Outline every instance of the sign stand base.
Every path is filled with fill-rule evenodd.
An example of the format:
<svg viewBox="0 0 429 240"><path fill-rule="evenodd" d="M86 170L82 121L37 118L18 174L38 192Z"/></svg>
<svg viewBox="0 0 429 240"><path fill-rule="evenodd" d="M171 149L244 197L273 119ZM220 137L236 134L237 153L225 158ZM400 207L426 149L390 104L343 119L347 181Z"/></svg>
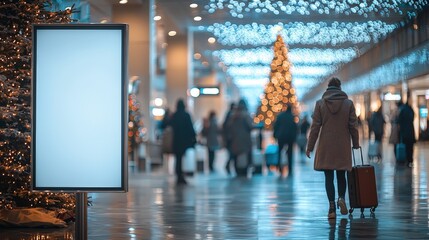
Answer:
<svg viewBox="0 0 429 240"><path fill-rule="evenodd" d="M77 193L76 194L76 212L75 233L75 239L83 240L87 240L88 233L87 230L87 193L85 192L79 192Z"/></svg>

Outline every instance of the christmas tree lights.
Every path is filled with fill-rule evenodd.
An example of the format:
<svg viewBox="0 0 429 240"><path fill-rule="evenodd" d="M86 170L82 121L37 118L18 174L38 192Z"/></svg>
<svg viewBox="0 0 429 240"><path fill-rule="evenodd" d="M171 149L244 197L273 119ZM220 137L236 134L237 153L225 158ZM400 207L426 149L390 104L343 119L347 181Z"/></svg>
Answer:
<svg viewBox="0 0 429 240"><path fill-rule="evenodd" d="M47 9L51 6L51 1L43 0L18 0L14 1L1 1L0 6L0 50L0 170L0 209L13 209L19 207L40 207L58 211L61 216L70 216L64 212L75 209L75 200L74 195L62 193L31 192L31 164L30 160L31 134L31 50L32 24L47 23L67 23L71 21L70 16L73 11L73 8L57 12L51 12Z"/></svg>
<svg viewBox="0 0 429 240"><path fill-rule="evenodd" d="M142 141L145 132L142 113L140 108L140 104L137 99L137 96L134 94L129 94L128 97L129 116L128 129L128 152L130 153L134 153L134 152L138 146Z"/></svg>
<svg viewBox="0 0 429 240"><path fill-rule="evenodd" d="M258 108L254 120L255 124L263 123L266 129L272 129L273 122L275 121L277 115L281 112L286 110L288 106L293 106L297 104L296 92L292 84L291 64L288 58L288 50L281 36L279 34L275 43L274 44L274 57L271 63L270 68L269 81L266 86L262 97L261 98L261 104Z"/></svg>

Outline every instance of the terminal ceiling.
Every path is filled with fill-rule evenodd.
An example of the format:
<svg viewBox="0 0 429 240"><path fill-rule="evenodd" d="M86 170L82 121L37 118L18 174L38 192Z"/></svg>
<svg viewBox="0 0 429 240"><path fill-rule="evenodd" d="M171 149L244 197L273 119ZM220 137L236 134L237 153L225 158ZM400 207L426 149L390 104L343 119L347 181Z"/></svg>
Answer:
<svg viewBox="0 0 429 240"><path fill-rule="evenodd" d="M264 90L264 86L269 80L269 66L273 57L272 47L278 33L282 36L289 49L288 57L292 64L292 82L300 99L315 86L326 84L326 80L345 64L358 57L398 28L412 21L429 3L425 0L392 0L386 1L344 0L340 1L328 0L294 0L288 1L248 0L155 0L156 14L162 17L161 22L166 32L173 30L183 34L192 29L194 36L194 53L200 53L203 57L194 60L197 71L217 70L228 81L234 82L246 99L255 101ZM214 36L216 43L209 43L207 39ZM196 16L201 17L200 21L193 20ZM198 4L193 9L190 4Z"/></svg>

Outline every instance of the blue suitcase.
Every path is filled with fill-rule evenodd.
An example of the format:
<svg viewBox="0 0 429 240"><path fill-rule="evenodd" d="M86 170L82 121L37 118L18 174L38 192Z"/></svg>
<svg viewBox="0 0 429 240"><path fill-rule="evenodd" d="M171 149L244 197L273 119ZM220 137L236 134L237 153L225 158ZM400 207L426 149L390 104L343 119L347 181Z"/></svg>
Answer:
<svg viewBox="0 0 429 240"><path fill-rule="evenodd" d="M405 144L401 142L401 143L396 144L395 154L396 156L396 161L399 163L405 163L406 159L406 149Z"/></svg>
<svg viewBox="0 0 429 240"><path fill-rule="evenodd" d="M277 166L278 164L278 146L276 145L268 145L265 150L264 156L265 160L266 167L267 166Z"/></svg>

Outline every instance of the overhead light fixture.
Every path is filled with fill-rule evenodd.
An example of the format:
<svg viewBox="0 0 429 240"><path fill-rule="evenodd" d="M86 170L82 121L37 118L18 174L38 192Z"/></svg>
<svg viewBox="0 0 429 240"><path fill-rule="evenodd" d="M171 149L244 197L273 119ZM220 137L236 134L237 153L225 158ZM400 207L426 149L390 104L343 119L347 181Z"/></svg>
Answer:
<svg viewBox="0 0 429 240"><path fill-rule="evenodd" d="M220 93L220 91L219 86L197 86L190 89L189 93L192 97L207 96L212 96L219 95Z"/></svg>
<svg viewBox="0 0 429 240"><path fill-rule="evenodd" d="M164 116L165 112L166 111L162 108L158 108L156 107L152 109L152 113L155 117L159 117Z"/></svg>
<svg viewBox="0 0 429 240"><path fill-rule="evenodd" d="M162 19L162 17L158 15L153 18L155 21L158 21Z"/></svg>
<svg viewBox="0 0 429 240"><path fill-rule="evenodd" d="M199 96L200 94L200 89L196 87L195 87L191 89L190 88L189 94L193 97L195 98Z"/></svg>
<svg viewBox="0 0 429 240"><path fill-rule="evenodd" d="M197 8L198 6L199 5L195 3L191 3L193 4L190 4L190 8Z"/></svg>
<svg viewBox="0 0 429 240"><path fill-rule="evenodd" d="M195 16L194 19L194 21L200 21L203 19L199 16Z"/></svg>
<svg viewBox="0 0 429 240"><path fill-rule="evenodd" d="M128 0L120 0L119 2L120 4L124 4L128 3Z"/></svg>
<svg viewBox="0 0 429 240"><path fill-rule="evenodd" d="M109 21L107 19L103 19L99 22L102 23L107 23Z"/></svg>
<svg viewBox="0 0 429 240"><path fill-rule="evenodd" d="M201 95L219 95L220 92L219 87L200 87L200 91Z"/></svg>
<svg viewBox="0 0 429 240"><path fill-rule="evenodd" d="M216 42L216 39L214 37L210 37L209 39L208 37L208 42L212 44Z"/></svg>
<svg viewBox="0 0 429 240"><path fill-rule="evenodd" d="M384 94L384 100L389 101L397 101L401 100L401 95L398 93L394 93L392 94L391 92L387 92L389 93Z"/></svg>
<svg viewBox="0 0 429 240"><path fill-rule="evenodd" d="M168 34L170 36L174 36L178 33L175 31L169 31Z"/></svg>
<svg viewBox="0 0 429 240"><path fill-rule="evenodd" d="M154 99L154 105L157 107L161 107L163 104L163 99L158 97Z"/></svg>

